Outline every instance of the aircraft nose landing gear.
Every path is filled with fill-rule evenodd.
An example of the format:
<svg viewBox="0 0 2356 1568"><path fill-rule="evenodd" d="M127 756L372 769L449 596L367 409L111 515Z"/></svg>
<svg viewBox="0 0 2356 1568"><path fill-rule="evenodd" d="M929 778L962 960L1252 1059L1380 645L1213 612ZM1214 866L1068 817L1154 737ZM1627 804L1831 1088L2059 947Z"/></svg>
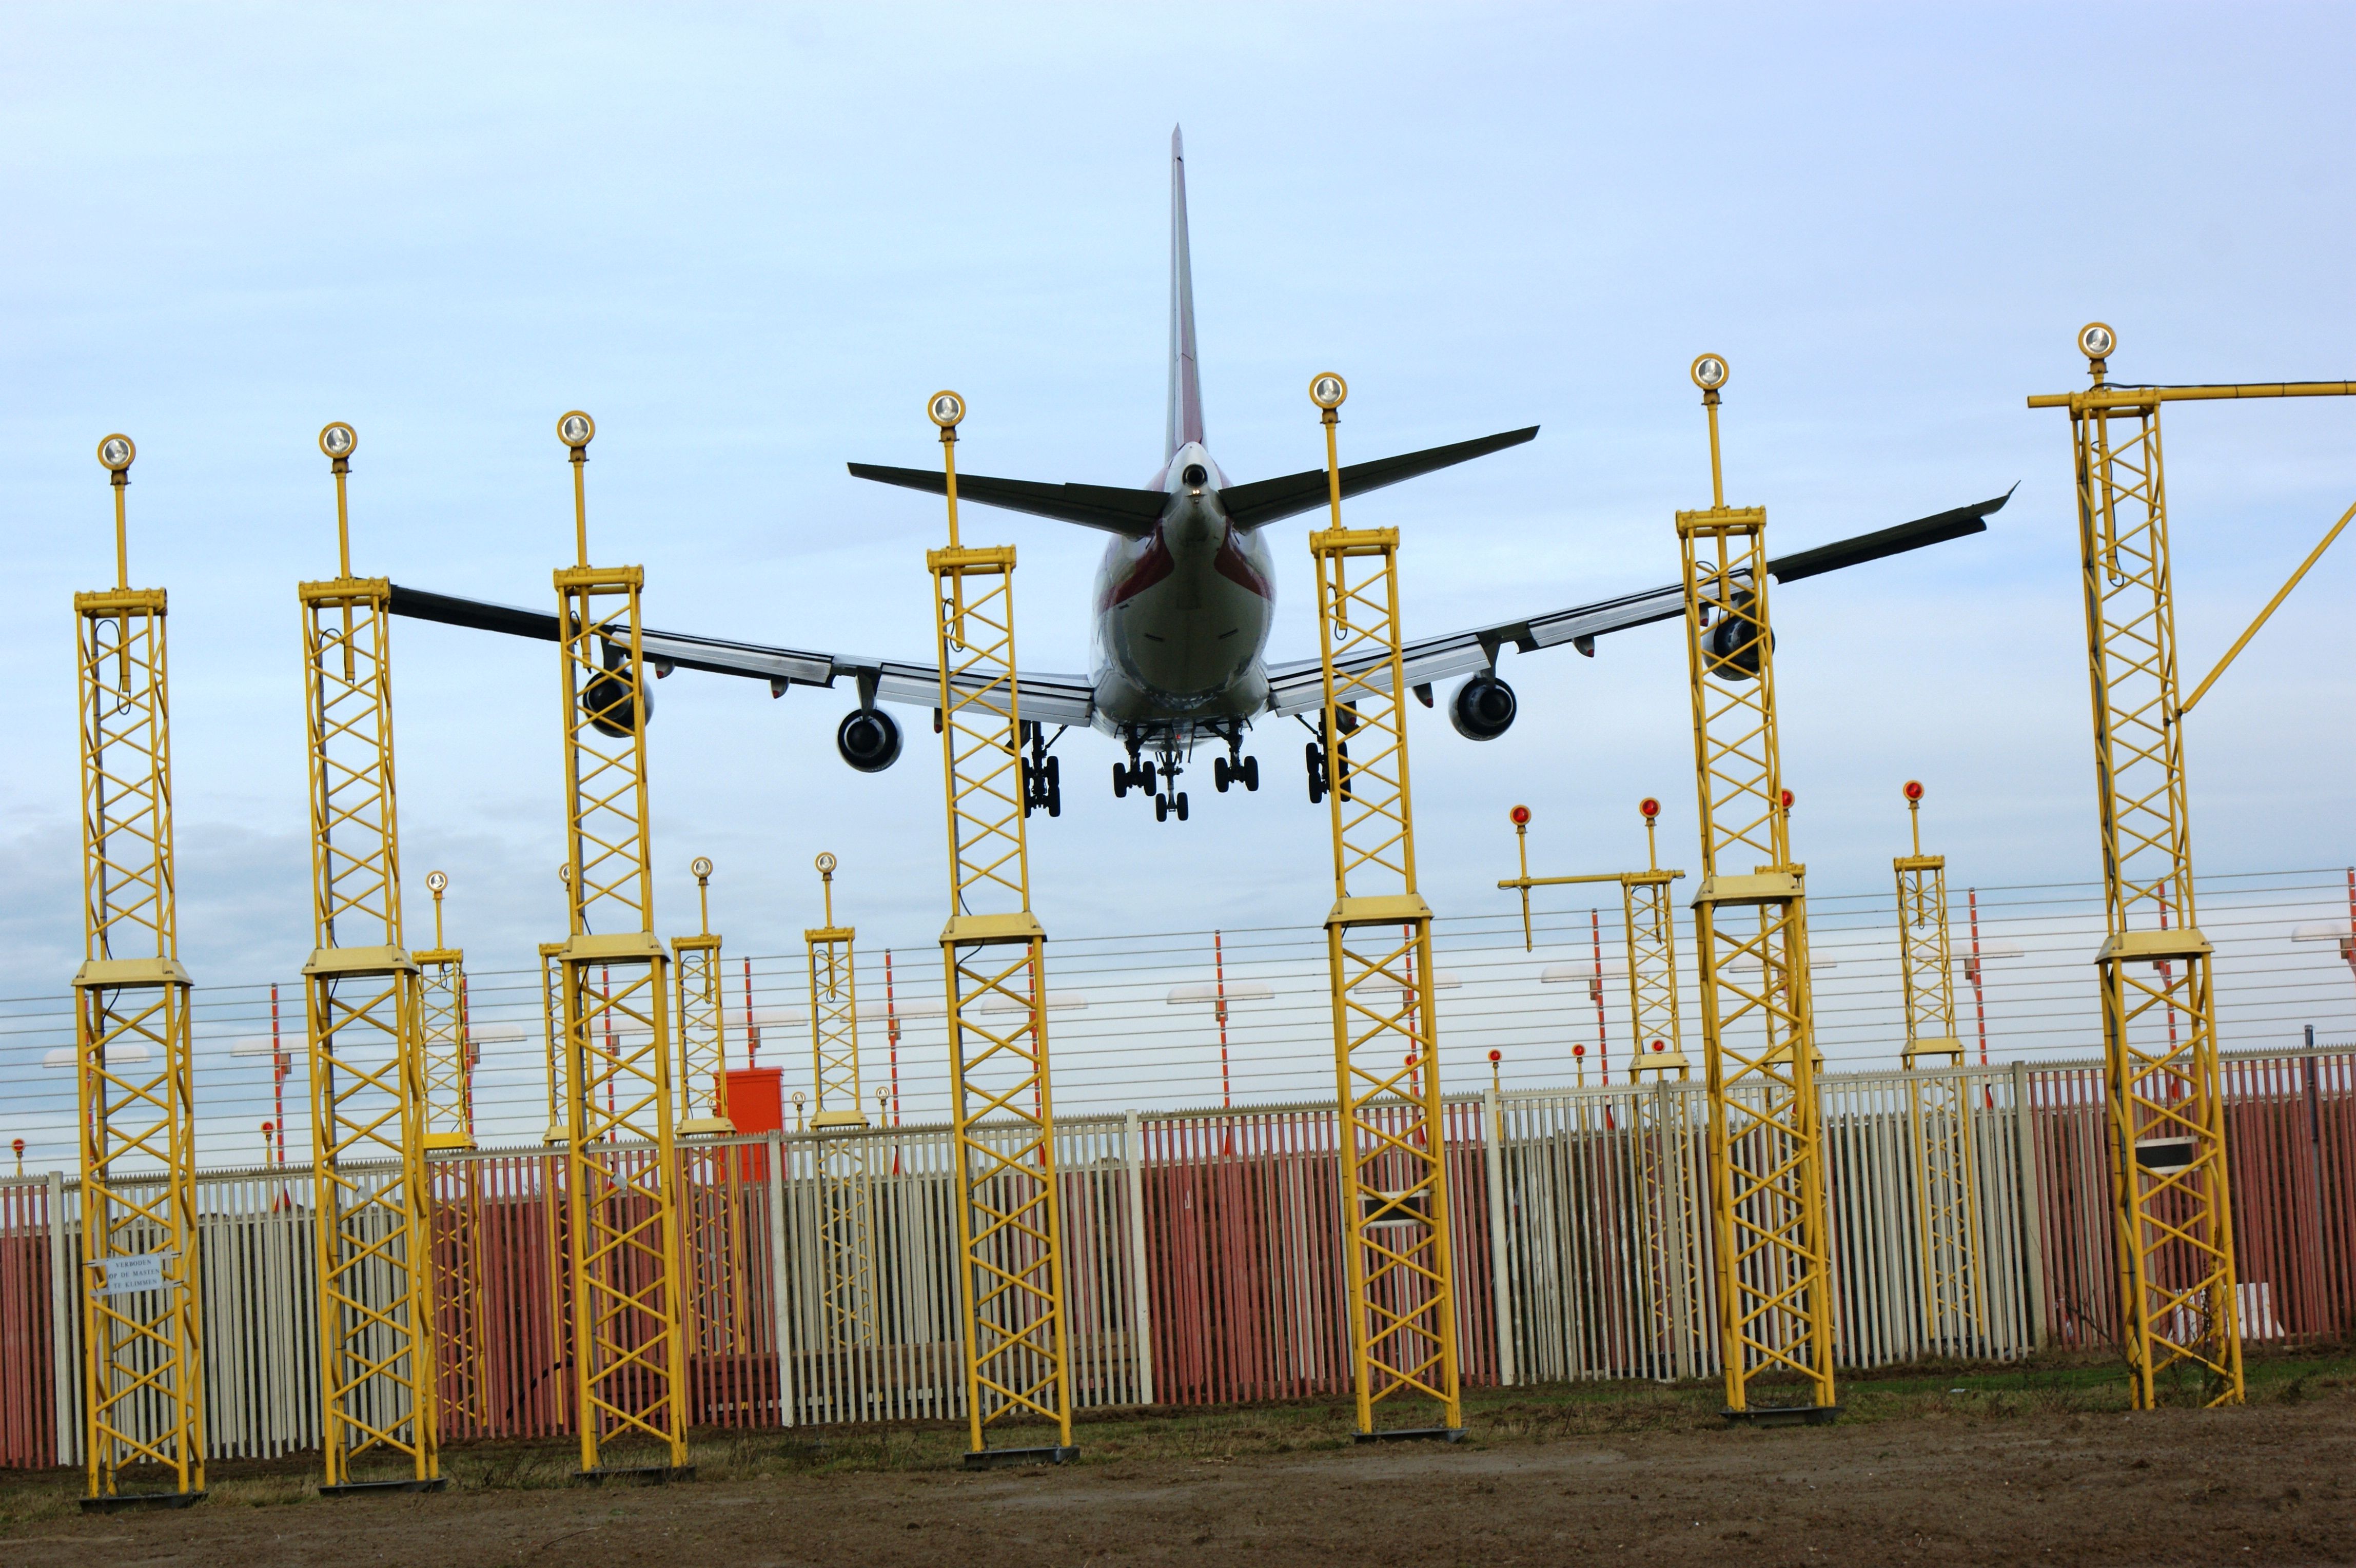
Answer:
<svg viewBox="0 0 2356 1568"><path fill-rule="evenodd" d="M1166 822L1173 814L1181 822L1188 820L1188 802L1186 794L1183 792L1157 794L1155 798L1156 822Z"/></svg>

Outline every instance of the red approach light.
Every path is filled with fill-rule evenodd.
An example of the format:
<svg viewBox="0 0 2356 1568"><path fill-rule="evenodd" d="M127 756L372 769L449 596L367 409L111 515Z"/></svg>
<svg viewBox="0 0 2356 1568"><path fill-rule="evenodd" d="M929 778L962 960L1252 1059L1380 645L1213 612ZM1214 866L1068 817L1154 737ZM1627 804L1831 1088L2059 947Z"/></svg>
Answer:
<svg viewBox="0 0 2356 1568"><path fill-rule="evenodd" d="M1583 1045L1575 1045L1573 1048L1574 1058L1582 1058L1585 1054L1585 1048Z"/></svg>
<svg viewBox="0 0 2356 1568"><path fill-rule="evenodd" d="M1650 1048L1653 1052L1659 1053L1665 1051L1665 1042L1656 1039L1651 1043Z"/></svg>
<svg viewBox="0 0 2356 1568"><path fill-rule="evenodd" d="M1908 780L1903 787L1903 797L1910 801L1919 801L1924 797L1924 786L1918 780Z"/></svg>
<svg viewBox="0 0 2356 1568"><path fill-rule="evenodd" d="M1488 1054L1488 1059L1493 1063L1496 1063L1502 1060L1502 1051L1493 1048ZM19 1143L21 1146L21 1139Z"/></svg>
<svg viewBox="0 0 2356 1568"><path fill-rule="evenodd" d="M1780 790L1780 801L1783 810L1790 811L1795 805L1795 797L1794 792L1788 789Z"/></svg>
<svg viewBox="0 0 2356 1568"><path fill-rule="evenodd" d="M1657 817L1661 810L1660 802L1655 799L1647 796L1639 804L1640 813L1648 821Z"/></svg>
<svg viewBox="0 0 2356 1568"><path fill-rule="evenodd" d="M1516 804L1510 809L1509 817L1512 823L1517 827L1526 827L1531 820L1531 812L1527 805Z"/></svg>

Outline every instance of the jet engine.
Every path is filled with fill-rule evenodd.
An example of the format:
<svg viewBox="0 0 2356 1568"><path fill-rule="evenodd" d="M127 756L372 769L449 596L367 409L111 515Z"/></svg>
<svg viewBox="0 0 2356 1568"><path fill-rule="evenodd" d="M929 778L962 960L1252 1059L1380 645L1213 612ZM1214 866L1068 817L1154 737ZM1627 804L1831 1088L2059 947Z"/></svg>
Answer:
<svg viewBox="0 0 2356 1568"><path fill-rule="evenodd" d="M626 679L616 679L611 674L594 677L584 685L578 699L582 709L598 733L619 739L634 733L627 714L629 684ZM654 693L649 681L641 680L637 706L639 724L649 723L654 713ZM607 642L601 660L606 671L619 671L627 665L627 652ZM659 674L655 660L648 660L642 667L648 675Z"/></svg>
<svg viewBox="0 0 2356 1568"><path fill-rule="evenodd" d="M839 753L846 763L861 772L875 773L889 768L899 758L902 746L902 734L895 721L884 711L874 708L860 708L848 714L838 727L837 741Z"/></svg>
<svg viewBox="0 0 2356 1568"><path fill-rule="evenodd" d="M1722 615L1703 636L1706 671L1723 682L1735 682L1754 678L1759 671L1760 653L1754 630L1752 597L1747 591L1738 591L1734 603L1735 614ZM1768 648L1772 650L1775 640L1772 629L1767 636Z"/></svg>
<svg viewBox="0 0 2356 1568"><path fill-rule="evenodd" d="M1474 675L1459 687L1451 698L1449 711L1451 722L1459 734L1472 740L1487 741L1499 737L1509 729L1517 714L1517 702L1511 686L1491 673Z"/></svg>

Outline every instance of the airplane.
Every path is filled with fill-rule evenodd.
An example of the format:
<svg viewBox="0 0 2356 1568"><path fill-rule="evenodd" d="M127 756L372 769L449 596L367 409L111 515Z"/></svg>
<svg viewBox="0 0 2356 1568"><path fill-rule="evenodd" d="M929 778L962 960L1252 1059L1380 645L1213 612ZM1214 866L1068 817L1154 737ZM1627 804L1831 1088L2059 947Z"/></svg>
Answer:
<svg viewBox="0 0 2356 1568"><path fill-rule="evenodd" d="M1113 794L1151 796L1157 821L1188 820L1189 800L1178 781L1201 744L1224 748L1212 763L1215 789L1259 788L1258 758L1244 753L1245 736L1259 719L1295 717L1311 734L1304 754L1310 802L1321 801L1328 778L1323 722L1323 666L1318 659L1267 663L1277 576L1268 525L1330 504L1325 468L1235 485L1207 450L1199 377L1182 133L1173 129L1171 146L1171 306L1164 464L1143 488L1043 483L959 474L960 499L1079 524L1112 534L1095 579L1092 674L1017 671L1020 713L1024 720L1026 810L1061 815L1060 765L1048 750L1070 726L1090 726L1119 740L1128 760L1112 765ZM1684 588L1676 585L1405 643L1404 681L1427 707L1436 682L1464 677L1448 700L1448 716L1460 736L1483 742L1505 735L1519 714L1517 698L1496 667L1507 645L1522 655L1567 644L1591 658L1598 636L1683 616ZM902 751L901 727L881 703L932 709L939 703L937 664L819 652L646 628L640 641L659 677L681 668L768 681L773 697L798 684L830 688L844 676L854 683L858 704L837 726L838 753L852 768L873 773L893 766ZM2007 495L1769 561L1768 575L1783 584L1983 532ZM1340 493L1352 497L1534 440L1537 425L1341 467ZM392 585L391 610L415 618L556 641L556 616ZM853 478L945 495L943 472L850 463Z"/></svg>

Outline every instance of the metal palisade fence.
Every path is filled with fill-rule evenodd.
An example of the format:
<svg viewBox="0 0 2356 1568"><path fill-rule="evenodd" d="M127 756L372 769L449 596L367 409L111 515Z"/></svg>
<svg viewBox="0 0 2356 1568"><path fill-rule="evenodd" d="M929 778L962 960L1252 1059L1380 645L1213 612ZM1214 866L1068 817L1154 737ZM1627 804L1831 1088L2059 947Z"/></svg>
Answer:
<svg viewBox="0 0 2356 1568"><path fill-rule="evenodd" d="M1056 1127L1075 1399L1080 1407L1204 1404L1345 1393L1351 1377L1332 1105L1063 1118ZM1833 1073L1819 1080L1833 1213L1838 1364L1884 1366L1928 1355L2003 1360L2047 1345L2097 1349L2115 1339L2117 1316L2100 1070L2092 1061L1924 1072ZM680 1150L691 1423L740 1429L962 1416L954 1185L946 1126L698 1141ZM1445 1116L1464 1376L1476 1384L1708 1376L1719 1368L1699 1081L1661 1081L1453 1097ZM447 1438L556 1436L573 1425L561 1157L531 1149L437 1155L434 1168L440 1397ZM2292 1342L2346 1334L2356 1323L2356 1049L2324 1047L2229 1058L2225 1070L2244 1334L2253 1341ZM316 1446L321 1434L308 1172L280 1167L207 1174L199 1189L208 1440L218 1456L268 1457ZM0 1181L0 1464L26 1467L79 1462L82 1418L73 1283L79 1256L77 1183L54 1176ZM819 1166L827 1140L865 1139L873 1298L851 1331L827 1305ZM1915 1105L1933 1078L1960 1090L1969 1182L1968 1259L1926 1253ZM1946 1269L1965 1281L1961 1316L1925 1303L1925 1270Z"/></svg>

